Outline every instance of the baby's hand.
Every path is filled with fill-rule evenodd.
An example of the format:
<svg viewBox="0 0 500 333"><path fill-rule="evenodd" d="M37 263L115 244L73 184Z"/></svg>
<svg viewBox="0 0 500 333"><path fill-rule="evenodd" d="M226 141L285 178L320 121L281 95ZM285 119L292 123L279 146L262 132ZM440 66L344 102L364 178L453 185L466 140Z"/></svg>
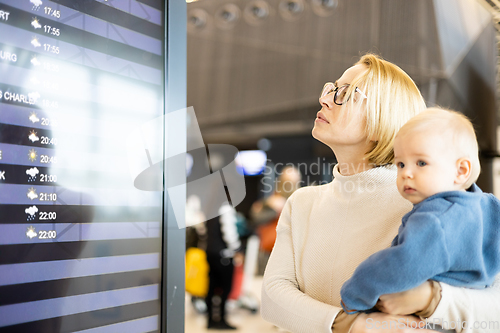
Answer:
<svg viewBox="0 0 500 333"><path fill-rule="evenodd" d="M426 281L421 285L407 291L391 294L381 295L375 307L380 311L388 314L397 315L409 315L426 309L429 305L433 297L433 291L431 281Z"/></svg>

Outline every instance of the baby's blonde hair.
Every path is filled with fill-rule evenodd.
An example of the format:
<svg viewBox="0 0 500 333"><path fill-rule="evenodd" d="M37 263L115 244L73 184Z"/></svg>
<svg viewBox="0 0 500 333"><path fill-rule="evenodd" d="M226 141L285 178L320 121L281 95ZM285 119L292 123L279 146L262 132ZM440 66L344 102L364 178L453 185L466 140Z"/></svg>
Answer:
<svg viewBox="0 0 500 333"><path fill-rule="evenodd" d="M431 133L440 135L444 140L448 140L449 148L454 150L457 156L457 160L460 158L466 158L470 160L471 164L471 173L469 178L464 185L464 189L469 188L477 179L480 173L479 150L476 135L471 121L464 115L456 111L436 107L427 109L411 119L401 128L396 137L406 134L417 132Z"/></svg>

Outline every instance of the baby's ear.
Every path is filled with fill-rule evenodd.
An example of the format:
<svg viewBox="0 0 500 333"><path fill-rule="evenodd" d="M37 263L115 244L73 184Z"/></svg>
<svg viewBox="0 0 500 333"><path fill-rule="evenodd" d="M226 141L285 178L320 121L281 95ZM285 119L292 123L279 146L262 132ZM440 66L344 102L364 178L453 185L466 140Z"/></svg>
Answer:
<svg viewBox="0 0 500 333"><path fill-rule="evenodd" d="M461 158L457 160L456 164L457 168L457 172L455 180L455 184L463 185L467 182L471 174L471 163L470 159L466 158Z"/></svg>

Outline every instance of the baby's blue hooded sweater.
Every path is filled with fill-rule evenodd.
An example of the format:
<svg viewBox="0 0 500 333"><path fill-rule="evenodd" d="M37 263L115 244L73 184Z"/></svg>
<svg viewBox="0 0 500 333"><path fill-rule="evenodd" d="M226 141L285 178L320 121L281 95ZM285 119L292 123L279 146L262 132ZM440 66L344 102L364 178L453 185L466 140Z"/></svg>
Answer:
<svg viewBox="0 0 500 333"><path fill-rule="evenodd" d="M484 193L474 184L468 191L453 191L438 193L415 205L413 209L403 217L398 234L393 241L391 247L375 253L359 265L350 279L345 282L341 290L342 306L348 314L371 309L381 295L405 291L418 286L430 279L455 286L474 288L483 288L489 286L500 271L500 201L492 194Z"/></svg>

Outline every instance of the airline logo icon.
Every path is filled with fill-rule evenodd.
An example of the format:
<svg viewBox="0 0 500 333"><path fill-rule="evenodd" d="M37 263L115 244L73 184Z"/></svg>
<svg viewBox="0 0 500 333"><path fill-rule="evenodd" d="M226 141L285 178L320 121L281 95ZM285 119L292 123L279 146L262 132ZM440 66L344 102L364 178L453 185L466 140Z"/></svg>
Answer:
<svg viewBox="0 0 500 333"><path fill-rule="evenodd" d="M35 48L40 47L41 47L41 44L38 39L39 38L33 37L31 41L31 43Z"/></svg>
<svg viewBox="0 0 500 333"><path fill-rule="evenodd" d="M31 112L29 119L32 123L36 123L40 121L40 119L38 118L36 113L34 111L32 114Z"/></svg>
<svg viewBox="0 0 500 333"><path fill-rule="evenodd" d="M36 217L36 213L38 213L38 209L37 206L32 206L25 209L25 213L27 214L27 221L31 221L35 219Z"/></svg>
<svg viewBox="0 0 500 333"><path fill-rule="evenodd" d="M42 27L37 18L33 18L33 21L32 19L31 25L32 25L34 29L38 29L42 28Z"/></svg>
<svg viewBox="0 0 500 333"><path fill-rule="evenodd" d="M39 141L39 137L38 137L36 132L33 130L34 131L30 132L30 134L28 138L28 139L34 143L34 142Z"/></svg>
<svg viewBox="0 0 500 333"><path fill-rule="evenodd" d="M30 200L34 200L34 199L38 198L38 194L36 192L36 188L35 190L32 186L32 188L28 189L27 196Z"/></svg>
<svg viewBox="0 0 500 333"><path fill-rule="evenodd" d="M40 0L30 0L30 1L33 5L32 10L39 10L40 6L44 3Z"/></svg>
<svg viewBox="0 0 500 333"><path fill-rule="evenodd" d="M28 182L31 182L36 181L36 178L39 173L39 172L38 168L34 167L29 169L28 170L27 168L26 173L29 177Z"/></svg>
<svg viewBox="0 0 500 333"><path fill-rule="evenodd" d="M166 190L179 228L186 228L185 215L186 198L194 196L199 198L204 221L221 215L220 209L223 205L229 203L233 208L242 202L246 194L244 176L238 172L235 160L238 150L234 146L223 144L205 144L192 106L184 109L169 113L146 123L132 133L128 138L127 147L130 172L136 188L145 191L162 191L164 183L168 184ZM188 178L186 175L186 164L192 167Z"/></svg>
<svg viewBox="0 0 500 333"><path fill-rule="evenodd" d="M32 239L38 235L33 226L31 226L27 228L26 236L30 239Z"/></svg>

